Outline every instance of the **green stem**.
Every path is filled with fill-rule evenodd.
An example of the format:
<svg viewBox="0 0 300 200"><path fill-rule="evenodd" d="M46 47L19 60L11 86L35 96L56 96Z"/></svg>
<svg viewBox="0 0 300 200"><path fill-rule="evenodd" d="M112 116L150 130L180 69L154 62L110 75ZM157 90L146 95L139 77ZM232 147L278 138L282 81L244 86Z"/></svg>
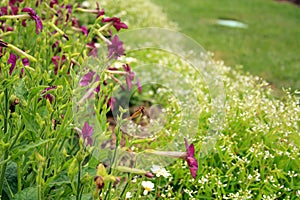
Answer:
<svg viewBox="0 0 300 200"><path fill-rule="evenodd" d="M110 163L111 163L111 167L110 167L108 175L109 173L109 176L112 172L112 169L115 167L112 165L116 164L113 162L115 162L117 151L119 143L118 135L120 132L120 123L117 127L117 133L116 137L117 135L116 139L117 137L116 142L116 146L114 150L114 154L112 159ZM104 200L110 199L110 192L112 187L112 183L110 181L109 185L108 190L105 196Z"/></svg>
<svg viewBox="0 0 300 200"><path fill-rule="evenodd" d="M18 191L19 193L22 189L21 173L21 161L18 161L17 164L17 175L18 187Z"/></svg>
<svg viewBox="0 0 300 200"><path fill-rule="evenodd" d="M128 181L126 181L126 183L120 195L120 198L123 199L123 197L127 188L128 187L130 178L131 178L130 173L128 173L128 177L127 175ZM124 199L125 199L125 198L124 197Z"/></svg>
<svg viewBox="0 0 300 200"><path fill-rule="evenodd" d="M8 95L8 91L6 87L4 92L5 94L5 99L4 101L5 105L5 109L4 124L4 134L6 134L8 130L8 106L9 102ZM5 173L7 165L7 162L5 162L1 168L0 179L0 198L2 195L3 185L4 183ZM4 152L3 160L6 160L8 157L9 156L8 149L5 149Z"/></svg>
<svg viewBox="0 0 300 200"><path fill-rule="evenodd" d="M107 192L105 196L104 200L110 199L110 193L112 186L112 182L110 182L109 185Z"/></svg>
<svg viewBox="0 0 300 200"><path fill-rule="evenodd" d="M1 169L0 184L0 198L2 195L3 185L4 183L5 173L7 165L7 162L5 162L2 167ZM6 150L4 154L4 159L5 161L8 157L8 151Z"/></svg>
<svg viewBox="0 0 300 200"><path fill-rule="evenodd" d="M81 191L80 193L81 187L81 182L80 184L81 176L81 162L79 162L78 165L78 176L77 183L78 181L77 185L77 189L76 200L80 200L80 196L82 195L80 195Z"/></svg>

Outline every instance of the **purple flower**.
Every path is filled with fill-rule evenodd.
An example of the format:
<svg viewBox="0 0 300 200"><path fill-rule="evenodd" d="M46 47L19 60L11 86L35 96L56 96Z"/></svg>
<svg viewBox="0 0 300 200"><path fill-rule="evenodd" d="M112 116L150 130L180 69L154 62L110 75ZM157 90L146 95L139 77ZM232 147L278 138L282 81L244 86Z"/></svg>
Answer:
<svg viewBox="0 0 300 200"><path fill-rule="evenodd" d="M11 76L14 70L16 65L16 61L17 61L19 57L12 53L11 52L8 60L8 64L12 64L11 65L9 73ZM29 66L30 63L29 62L28 58L23 58L22 61L23 65L25 66ZM24 74L24 67L21 70L20 76L21 78Z"/></svg>
<svg viewBox="0 0 300 200"><path fill-rule="evenodd" d="M110 45L108 45L108 56L109 60L113 55L116 60L119 56L120 56L125 54L123 46L123 42L119 40L118 36L116 35L115 35L112 40Z"/></svg>
<svg viewBox="0 0 300 200"><path fill-rule="evenodd" d="M142 92L142 88L140 82L139 78L138 80L137 78L137 82L136 85L137 83L138 92L142 93L140 92Z"/></svg>
<svg viewBox="0 0 300 200"><path fill-rule="evenodd" d="M46 92L49 92L47 91L55 89L58 87L54 86L50 86L46 88L41 92L43 93L41 93L43 98L48 99L50 103L52 103L54 98L55 97L51 94Z"/></svg>
<svg viewBox="0 0 300 200"><path fill-rule="evenodd" d="M96 72L90 71L88 73L83 76L80 82L81 87L82 86L86 86L90 84L93 80L95 73ZM94 91L97 93L100 91L100 83L95 89ZM97 75L95 80L94 82L100 81L98 80L100 79L99 75Z"/></svg>
<svg viewBox="0 0 300 200"><path fill-rule="evenodd" d="M88 35L88 31L86 26L81 26L81 30L83 33L83 34L87 36Z"/></svg>
<svg viewBox="0 0 300 200"><path fill-rule="evenodd" d="M113 97L111 97L108 101L108 105L112 111L113 109L114 111L114 105L116 101L117 100Z"/></svg>
<svg viewBox="0 0 300 200"><path fill-rule="evenodd" d="M18 1L20 3L24 1L22 0L9 0L9 5L13 5L17 3Z"/></svg>
<svg viewBox="0 0 300 200"><path fill-rule="evenodd" d="M89 53L88 52L88 56L92 56L97 57L97 53L98 53L96 45L95 47L95 42L93 41L89 43L88 42L86 46L90 49L91 49Z"/></svg>
<svg viewBox="0 0 300 200"><path fill-rule="evenodd" d="M72 20L72 26L81 30L84 34L84 35L88 35L88 31L86 26L80 26L79 20L77 18L73 17Z"/></svg>
<svg viewBox="0 0 300 200"><path fill-rule="evenodd" d="M62 58L59 56L53 56L52 58L52 62L55 66L54 70L54 74L57 75L59 67L60 66L58 66L60 62L61 66L62 66L62 65L66 60L66 56L64 55L63 54Z"/></svg>
<svg viewBox="0 0 300 200"><path fill-rule="evenodd" d="M134 79L134 72L132 72L130 67L127 63L126 65L123 65L123 68L125 72L127 72L125 76L126 77L126 81L128 89L129 90L131 90L132 86L132 82Z"/></svg>
<svg viewBox="0 0 300 200"><path fill-rule="evenodd" d="M24 66L29 66L30 64L29 60L27 59L29 58L24 58L23 57L22 62ZM24 71L24 67L22 67L20 75L20 79L21 78L24 76L25 72Z"/></svg>
<svg viewBox="0 0 300 200"><path fill-rule="evenodd" d="M13 5L14 4L9 3L9 7L8 6L4 6L0 8L0 16L2 15L6 15L10 14L13 15L17 15L18 11L18 7ZM10 11L10 13L8 13L8 11L9 9ZM10 9L8 8L10 7Z"/></svg>
<svg viewBox="0 0 300 200"><path fill-rule="evenodd" d="M33 9L28 7L29 8L24 8L23 7L22 12L27 12L34 21L35 19L36 27L36 34L40 34L38 33L41 32L43 28L42 22L40 18Z"/></svg>
<svg viewBox="0 0 300 200"><path fill-rule="evenodd" d="M16 64L17 56L15 54L11 53L10 54L8 61L8 64L12 64L11 65L10 69L9 74L12 75L12 73L14 70Z"/></svg>
<svg viewBox="0 0 300 200"><path fill-rule="evenodd" d="M22 62L24 66L29 66L30 63L29 62L28 58L24 58L23 57Z"/></svg>
<svg viewBox="0 0 300 200"><path fill-rule="evenodd" d="M68 9L68 14L71 14L72 12L72 6L73 5L69 4L67 5L66 6L67 11Z"/></svg>
<svg viewBox="0 0 300 200"><path fill-rule="evenodd" d="M95 72L91 71L88 72L88 73L83 76L80 82L81 87L82 86L86 86L90 83L92 82Z"/></svg>
<svg viewBox="0 0 300 200"><path fill-rule="evenodd" d="M50 3L50 7L53 8L55 6L53 5L58 5L58 0L51 0Z"/></svg>
<svg viewBox="0 0 300 200"><path fill-rule="evenodd" d="M125 23L121 22L120 18L114 17L110 18L103 18L102 21L103 23L108 22L112 22L113 24L113 25L118 32L121 28L125 29L129 28L128 27Z"/></svg>
<svg viewBox="0 0 300 200"><path fill-rule="evenodd" d="M188 145L188 142L186 138L183 140L185 140L185 144L187 153L186 157L184 159L188 164L190 171L194 179L195 178L196 178L198 168L198 164L197 161L194 156L195 152L194 145L192 144Z"/></svg>
<svg viewBox="0 0 300 200"><path fill-rule="evenodd" d="M90 145L91 146L93 142L93 139L91 137L93 133L93 127L88 124L88 122L85 122L83 127L82 130L82 136L85 142L86 142L86 146Z"/></svg>
<svg viewBox="0 0 300 200"><path fill-rule="evenodd" d="M97 7L96 9L97 11L97 18L104 15L105 13L104 9L100 10L100 8L98 2L96 3Z"/></svg>
<svg viewBox="0 0 300 200"><path fill-rule="evenodd" d="M7 43L0 39L0 46L3 47L8 47L8 43Z"/></svg>
<svg viewBox="0 0 300 200"><path fill-rule="evenodd" d="M0 44L0 60L3 55L3 53L2 50L3 48Z"/></svg>

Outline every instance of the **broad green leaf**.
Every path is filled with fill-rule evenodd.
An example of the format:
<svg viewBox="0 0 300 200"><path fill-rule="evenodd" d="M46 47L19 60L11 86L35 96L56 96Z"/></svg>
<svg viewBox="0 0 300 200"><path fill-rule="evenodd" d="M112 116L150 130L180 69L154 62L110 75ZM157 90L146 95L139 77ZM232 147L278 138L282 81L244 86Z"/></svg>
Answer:
<svg viewBox="0 0 300 200"><path fill-rule="evenodd" d="M42 145L54 140L56 139L48 139L46 140L41 140L35 143L28 144L21 146L15 146L13 149L17 148L17 155L23 154L28 151ZM16 156L15 154L14 156Z"/></svg>
<svg viewBox="0 0 300 200"><path fill-rule="evenodd" d="M38 132L39 128L39 124L37 122L35 118L35 115L32 114L24 110L21 110L21 113L23 117L25 123L26 129L35 133Z"/></svg>
<svg viewBox="0 0 300 200"><path fill-rule="evenodd" d="M4 185L3 189L6 194L6 195L10 200L12 197L12 195L16 193L18 189L17 178L17 164L13 162L9 162L11 163L8 163L5 173L5 178Z"/></svg>
<svg viewBox="0 0 300 200"><path fill-rule="evenodd" d="M20 192L19 192L14 196L13 200L34 200L38 199L37 191L37 187L30 187L25 189Z"/></svg>

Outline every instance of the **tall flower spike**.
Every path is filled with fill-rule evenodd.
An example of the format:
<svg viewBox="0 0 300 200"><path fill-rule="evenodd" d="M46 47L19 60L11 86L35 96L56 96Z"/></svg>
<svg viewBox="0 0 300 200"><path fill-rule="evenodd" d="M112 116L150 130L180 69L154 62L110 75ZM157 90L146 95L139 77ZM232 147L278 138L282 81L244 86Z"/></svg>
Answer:
<svg viewBox="0 0 300 200"><path fill-rule="evenodd" d="M113 25L118 32L121 28L125 29L129 28L128 27L125 23L121 22L120 18L114 17L110 18L103 18L102 21L103 23L108 22L112 22Z"/></svg>
<svg viewBox="0 0 300 200"><path fill-rule="evenodd" d="M40 34L38 33L41 32L43 28L42 22L40 18L32 8L24 8L23 7L22 12L27 12L32 19L35 20L36 26L36 34Z"/></svg>
<svg viewBox="0 0 300 200"><path fill-rule="evenodd" d="M194 145L192 144L188 145L188 142L186 138L183 140L185 140L185 144L187 153L187 155L185 159L188 164L190 171L194 179L195 178L196 178L198 168L198 164L197 161L194 156L195 152Z"/></svg>

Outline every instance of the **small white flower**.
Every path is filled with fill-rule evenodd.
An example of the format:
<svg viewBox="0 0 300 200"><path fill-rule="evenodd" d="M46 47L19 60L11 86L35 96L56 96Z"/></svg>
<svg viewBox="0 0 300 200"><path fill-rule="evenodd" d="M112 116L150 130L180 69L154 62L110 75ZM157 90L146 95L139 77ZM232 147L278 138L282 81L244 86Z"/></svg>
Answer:
<svg viewBox="0 0 300 200"><path fill-rule="evenodd" d="M157 177L163 176L163 177L167 178L172 175L166 170L166 169L162 167L157 165L153 165L151 169L151 171L155 174L156 174Z"/></svg>
<svg viewBox="0 0 300 200"><path fill-rule="evenodd" d="M131 192L127 192L125 198L128 199L132 197Z"/></svg>
<svg viewBox="0 0 300 200"><path fill-rule="evenodd" d="M142 181L142 185L144 189L144 190L143 194L145 195L149 194L147 193L154 190L153 187L154 189L154 184L150 181Z"/></svg>
<svg viewBox="0 0 300 200"><path fill-rule="evenodd" d="M86 1L82 2L81 6L84 8L89 8L90 6L90 5L89 1Z"/></svg>
<svg viewBox="0 0 300 200"><path fill-rule="evenodd" d="M136 183L137 181L137 176L134 176L132 179L132 183Z"/></svg>

